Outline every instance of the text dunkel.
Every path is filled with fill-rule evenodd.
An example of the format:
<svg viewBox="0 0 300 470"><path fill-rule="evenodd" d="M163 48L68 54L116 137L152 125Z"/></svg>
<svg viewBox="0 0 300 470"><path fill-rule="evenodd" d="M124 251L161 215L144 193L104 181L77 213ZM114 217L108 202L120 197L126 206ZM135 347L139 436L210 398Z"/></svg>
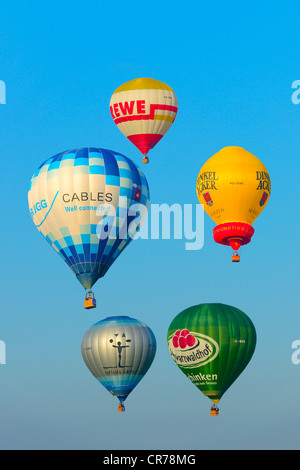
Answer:
<svg viewBox="0 0 300 470"><path fill-rule="evenodd" d="M216 183L216 181L220 178L216 177L216 172L203 172L198 178L197 184L198 188L198 190L201 194L204 190L213 190L213 189L217 190Z"/></svg>
<svg viewBox="0 0 300 470"><path fill-rule="evenodd" d="M260 181L256 189L259 190L264 190L270 192L271 190L271 183L270 178L268 172L264 171L256 171L256 176L257 174L256 180Z"/></svg>

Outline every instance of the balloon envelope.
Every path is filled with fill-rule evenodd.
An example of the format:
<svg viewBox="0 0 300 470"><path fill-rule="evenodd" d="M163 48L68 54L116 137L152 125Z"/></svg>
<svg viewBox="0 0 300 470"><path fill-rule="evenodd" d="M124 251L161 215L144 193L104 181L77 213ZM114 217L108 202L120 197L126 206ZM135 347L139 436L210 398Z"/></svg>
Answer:
<svg viewBox="0 0 300 470"><path fill-rule="evenodd" d="M102 277L130 242L146 216L149 203L149 190L147 181L141 170L127 157L117 152L99 148L82 148L63 152L51 157L40 166L31 179L28 196L30 212L34 223L43 236L68 265L84 288L90 289L97 280Z"/></svg>
<svg viewBox="0 0 300 470"><path fill-rule="evenodd" d="M123 402L142 379L152 364L156 351L156 340L154 335L150 328L142 322L127 316L112 316L100 321L92 326L85 334L82 340L81 350L84 361L86 365L95 378L113 395L117 397L121 403Z"/></svg>
<svg viewBox="0 0 300 470"><path fill-rule="evenodd" d="M178 106L177 98L172 88L160 81L149 78L138 78L125 83L116 89L111 98L110 103L110 109L113 120L119 129L140 151L144 155L157 144L170 128L174 121L177 114ZM144 164L148 161L146 157Z"/></svg>
<svg viewBox="0 0 300 470"><path fill-rule="evenodd" d="M221 398L226 391L243 371L249 362L254 352L256 344L256 333L254 325L247 315L235 307L216 303L191 306L178 314L170 324L167 337L169 350L174 361L180 369L205 396L211 399L214 403L218 403Z"/></svg>
<svg viewBox="0 0 300 470"><path fill-rule="evenodd" d="M198 175L196 188L199 201L203 206L205 211L217 225L214 229L213 235L216 242L226 245L230 245L234 250L238 250L240 246L249 243L254 233L253 223L266 206L271 192L271 181L268 171L261 161L251 153L240 147L225 147L210 158L203 166Z"/></svg>

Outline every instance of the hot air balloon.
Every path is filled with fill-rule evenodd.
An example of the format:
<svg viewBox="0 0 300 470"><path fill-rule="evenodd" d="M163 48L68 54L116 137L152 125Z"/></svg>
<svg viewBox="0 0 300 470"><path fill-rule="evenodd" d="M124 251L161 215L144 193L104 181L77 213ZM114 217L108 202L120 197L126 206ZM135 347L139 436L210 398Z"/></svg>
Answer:
<svg viewBox="0 0 300 470"><path fill-rule="evenodd" d="M211 157L203 166L198 175L196 188L198 198L207 213L217 225L213 231L214 240L218 243L231 246L233 250L232 261L237 262L241 260L238 251L241 245L245 245L249 243L254 233L253 223L258 216L266 206L271 192L271 182L269 174L262 162L251 153L240 147L233 146L224 148Z"/></svg>
<svg viewBox="0 0 300 470"><path fill-rule="evenodd" d="M216 416L219 412L218 403L223 395L243 371L248 364L254 352L256 344L256 333L254 325L248 316L236 307L218 303L206 303L187 308L176 316L170 324L167 336L168 345L171 356L179 368L203 394L212 401L211 414Z"/></svg>
<svg viewBox="0 0 300 470"><path fill-rule="evenodd" d="M114 262L131 241L145 219L149 205L149 190L147 181L141 170L127 157L117 152L100 148L81 148L63 152L51 157L38 168L31 179L28 196L30 212L34 223L43 236L68 265L86 291L84 306L88 308L94 308L96 304L91 288L99 278L103 277Z"/></svg>
<svg viewBox="0 0 300 470"><path fill-rule="evenodd" d="M127 316L112 316L106 318L91 326L82 339L81 350L83 359L86 365L92 374L112 395L117 397L119 401L118 411L125 411L124 401L145 375L150 367L154 359L156 351L156 339L151 329L143 322Z"/></svg>
<svg viewBox="0 0 300 470"><path fill-rule="evenodd" d="M173 90L169 86L162 82L151 78L138 78L125 83L116 89L111 98L110 103L110 109L113 120L122 133L138 148L143 155L143 163L148 163L149 159L147 154L160 140L170 128L174 121L177 113L178 105L177 98Z"/></svg>

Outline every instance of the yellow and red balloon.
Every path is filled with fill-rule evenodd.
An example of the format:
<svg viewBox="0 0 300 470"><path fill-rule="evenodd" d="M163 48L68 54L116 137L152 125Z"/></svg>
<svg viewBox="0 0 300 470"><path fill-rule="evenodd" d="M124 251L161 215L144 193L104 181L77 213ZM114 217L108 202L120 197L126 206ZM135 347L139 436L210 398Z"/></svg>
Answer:
<svg viewBox="0 0 300 470"><path fill-rule="evenodd" d="M217 224L213 231L214 240L218 243L231 246L234 251L231 261L239 261L238 249L242 246L249 243L254 233L253 223L265 207L269 199L271 191L271 182L269 174L263 163L255 155L240 147L233 146L223 148L209 159L203 166L198 175L196 188L199 201L203 206L205 211L212 219Z"/></svg>

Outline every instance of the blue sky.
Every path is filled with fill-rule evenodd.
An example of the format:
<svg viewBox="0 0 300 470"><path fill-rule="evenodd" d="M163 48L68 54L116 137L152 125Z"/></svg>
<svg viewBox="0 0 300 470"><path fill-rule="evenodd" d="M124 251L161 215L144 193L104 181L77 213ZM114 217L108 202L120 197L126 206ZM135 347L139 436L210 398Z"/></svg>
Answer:
<svg viewBox="0 0 300 470"><path fill-rule="evenodd" d="M300 105L292 104L292 82L299 79L299 5L296 1L283 4L262 2L191 2L186 6L179 2L126 2L54 2L46 5L42 2L11 2L1 6L0 33L0 79L6 83L6 104L0 106L2 283L2 313L0 319L0 339L6 343L6 364L0 365L1 389L0 412L0 449L298 449L300 365L292 364L292 342L300 338L299 303L298 194ZM200 251L185 251L184 240L137 240L130 245L103 279L95 285L98 308L87 312L82 308L83 290L71 272L35 229L28 211L27 192L30 178L38 166L49 157L70 148L97 146L121 152L142 166L140 153L120 132L111 119L109 105L110 96L120 84L137 77L152 77L167 83L175 90L179 104L178 115L172 128L150 154L151 163L144 169L150 188L151 203L198 204L195 186L199 169L209 157L227 145L241 145L262 160L271 175L272 192L269 204L254 224L255 234L251 243L241 251L241 263L231 264L230 250L212 242L213 222L205 215L204 246ZM168 327L175 315L187 307L204 302L221 302L236 306L249 315L256 327L258 339L256 351L248 367L220 401L220 416L216 420L209 415L210 401L189 382L172 361L167 348L166 337ZM91 375L82 360L80 346L82 337L89 326L109 315L130 315L148 324L157 338L157 354L151 369L126 402L126 413L116 413L117 403Z"/></svg>

